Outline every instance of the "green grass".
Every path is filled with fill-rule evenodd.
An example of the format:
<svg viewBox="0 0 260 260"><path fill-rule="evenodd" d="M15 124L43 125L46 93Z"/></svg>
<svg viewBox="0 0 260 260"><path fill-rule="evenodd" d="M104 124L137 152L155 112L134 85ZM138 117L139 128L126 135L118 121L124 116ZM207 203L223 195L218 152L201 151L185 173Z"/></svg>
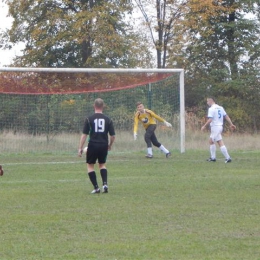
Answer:
<svg viewBox="0 0 260 260"><path fill-rule="evenodd" d="M0 156L0 162L4 165L5 173L0 179L0 260L17 259L21 260L38 259L107 259L111 260L132 259L172 259L185 260L220 259L249 260L260 259L260 209L259 205L260 191L260 151L230 151L234 161L227 165L219 153L217 163L208 163L204 160L208 157L208 151L187 151L184 155L176 151L168 161L162 154L156 152L153 159L145 159L143 153L111 153L107 164L109 175L109 194L90 194L92 187L86 173L86 167L83 158L78 158L74 155L28 155ZM97 176L100 183L99 172Z"/></svg>

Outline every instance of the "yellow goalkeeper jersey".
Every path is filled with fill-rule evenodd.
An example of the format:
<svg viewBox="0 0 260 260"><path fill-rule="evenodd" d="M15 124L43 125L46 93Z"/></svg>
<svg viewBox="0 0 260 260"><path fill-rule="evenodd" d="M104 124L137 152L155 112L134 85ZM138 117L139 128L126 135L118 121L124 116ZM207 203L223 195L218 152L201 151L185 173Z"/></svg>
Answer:
<svg viewBox="0 0 260 260"><path fill-rule="evenodd" d="M134 133L137 133L138 128L138 124L140 120L146 130L148 126L154 124L156 124L156 119L161 122L165 122L165 120L159 116L154 113L153 111L146 109L145 108L144 113L139 113L141 112L137 111L134 118Z"/></svg>

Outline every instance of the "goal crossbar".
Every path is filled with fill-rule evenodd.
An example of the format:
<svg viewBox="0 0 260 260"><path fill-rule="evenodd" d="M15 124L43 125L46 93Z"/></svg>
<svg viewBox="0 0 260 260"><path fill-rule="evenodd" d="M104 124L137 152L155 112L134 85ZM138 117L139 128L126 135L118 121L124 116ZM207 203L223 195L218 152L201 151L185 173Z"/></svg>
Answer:
<svg viewBox="0 0 260 260"><path fill-rule="evenodd" d="M183 73L185 69L157 69L129 68L123 68L119 69L111 68L49 68L19 67L0 67L0 72L53 72L60 73L58 72L65 73L63 72L76 73Z"/></svg>

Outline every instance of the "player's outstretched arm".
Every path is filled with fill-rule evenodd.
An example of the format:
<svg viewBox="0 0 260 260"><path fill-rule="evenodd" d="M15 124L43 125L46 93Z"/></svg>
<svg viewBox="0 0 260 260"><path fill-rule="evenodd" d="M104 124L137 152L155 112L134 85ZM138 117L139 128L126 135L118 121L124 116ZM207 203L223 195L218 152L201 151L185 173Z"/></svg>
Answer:
<svg viewBox="0 0 260 260"><path fill-rule="evenodd" d="M232 122L229 116L227 115L226 114L225 118L228 122L230 126L231 131L232 130L235 130L236 128L236 127Z"/></svg>
<svg viewBox="0 0 260 260"><path fill-rule="evenodd" d="M138 126L139 121L138 118L138 113L136 113L134 119L134 123L133 134L134 140L137 140L137 136Z"/></svg>
<svg viewBox="0 0 260 260"><path fill-rule="evenodd" d="M153 117L159 121L163 123L164 123L164 125L168 127L172 127L172 124L168 122L163 118L153 112L154 111L148 110L152 117Z"/></svg>
<svg viewBox="0 0 260 260"><path fill-rule="evenodd" d="M164 124L168 127L172 127L172 124L166 121L164 121Z"/></svg>

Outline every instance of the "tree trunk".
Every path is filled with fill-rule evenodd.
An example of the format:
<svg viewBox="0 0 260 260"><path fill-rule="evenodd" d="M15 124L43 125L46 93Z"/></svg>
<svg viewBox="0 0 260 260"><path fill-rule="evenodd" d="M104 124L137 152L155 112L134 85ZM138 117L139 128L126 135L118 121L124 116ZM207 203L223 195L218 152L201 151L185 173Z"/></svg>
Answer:
<svg viewBox="0 0 260 260"><path fill-rule="evenodd" d="M229 13L228 22L230 25L230 27L227 33L227 37L228 43L227 41L228 49L228 58L230 66L231 73L231 77L233 80L237 78L238 78L238 68L237 63L238 61L236 53L235 40L235 35L234 25L233 27L235 20L235 14L234 12L230 14Z"/></svg>

